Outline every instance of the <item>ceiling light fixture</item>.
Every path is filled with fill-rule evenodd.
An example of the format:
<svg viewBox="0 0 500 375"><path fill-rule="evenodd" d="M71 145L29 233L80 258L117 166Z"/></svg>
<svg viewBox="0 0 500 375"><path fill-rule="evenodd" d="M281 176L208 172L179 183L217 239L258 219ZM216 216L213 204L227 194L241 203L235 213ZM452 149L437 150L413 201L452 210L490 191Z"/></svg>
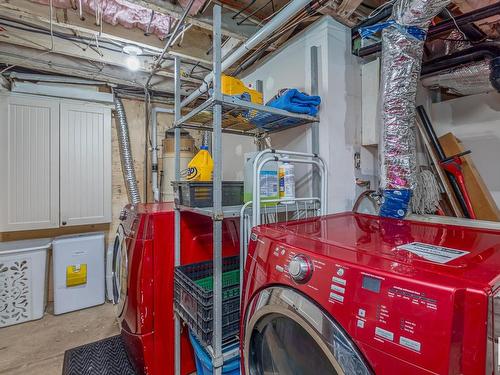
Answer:
<svg viewBox="0 0 500 375"><path fill-rule="evenodd" d="M123 52L127 54L128 55L125 61L126 63L127 68L132 71L138 71L141 66L140 60L137 56L141 54L142 54L142 50L138 47L133 45L128 45L123 48Z"/></svg>

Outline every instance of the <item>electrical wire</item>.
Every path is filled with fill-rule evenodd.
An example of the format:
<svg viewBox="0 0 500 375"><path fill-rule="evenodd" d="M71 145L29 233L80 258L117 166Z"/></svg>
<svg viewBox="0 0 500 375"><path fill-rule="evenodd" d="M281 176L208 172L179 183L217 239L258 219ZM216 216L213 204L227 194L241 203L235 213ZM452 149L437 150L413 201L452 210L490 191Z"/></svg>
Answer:
<svg viewBox="0 0 500 375"><path fill-rule="evenodd" d="M50 35L50 31L45 28L27 23L16 21L0 16L0 25L19 30L45 35ZM96 47L94 38L73 35L55 31L53 31L53 37L59 38L70 41L77 44L85 44L89 48ZM125 43L121 44L117 42L108 40L104 40L100 39L98 48L108 50L113 52L122 53L122 49ZM211 71L211 69L204 66L199 63L185 61L183 64L191 66L195 66L206 71ZM144 53L139 56L146 57L155 57L159 55L159 53ZM165 57L165 60L173 61L173 57ZM119 48L112 48L115 46ZM198 76L193 78L199 78ZM152 51L147 49L145 50Z"/></svg>
<svg viewBox="0 0 500 375"><path fill-rule="evenodd" d="M384 3L380 5L380 6L376 8L368 15L368 19L376 16L388 6L393 5L393 4L395 1L396 0L391 0Z"/></svg>
<svg viewBox="0 0 500 375"><path fill-rule="evenodd" d="M54 49L54 44L53 25L53 0L50 0L49 5L49 10L50 28L51 42L51 46L50 51L53 51Z"/></svg>
<svg viewBox="0 0 500 375"><path fill-rule="evenodd" d="M460 32L464 38L464 39L468 40L468 39L466 35L462 30L457 23L455 18L448 8L445 8L445 9L449 15L453 22L458 32Z"/></svg>

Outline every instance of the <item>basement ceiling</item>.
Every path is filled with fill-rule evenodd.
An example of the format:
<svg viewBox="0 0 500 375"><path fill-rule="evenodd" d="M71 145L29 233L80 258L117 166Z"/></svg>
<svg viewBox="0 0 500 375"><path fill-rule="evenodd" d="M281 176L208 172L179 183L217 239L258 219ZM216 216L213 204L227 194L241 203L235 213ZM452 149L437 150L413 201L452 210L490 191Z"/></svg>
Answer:
<svg viewBox="0 0 500 375"><path fill-rule="evenodd" d="M0 73L21 68L82 77L143 89L149 75L164 47L190 0L4 0L0 0L0 65ZM187 92L198 86L201 80L210 69L211 60L212 8L214 3L222 4L223 56L228 54L266 23L290 1L286 0L226 0L218 1L194 0L181 34L174 42L151 83L150 88L157 91L172 92L173 55L182 57L183 89ZM357 25L371 15L375 14L390 3L382 0L313 0L307 9L233 66L230 72L237 73L260 60L323 15L327 14L351 27ZM456 29L427 44L427 58L447 54L461 48L463 30L474 38L473 43L498 39L500 35L500 16L496 15L460 29ZM453 17L496 3L496 0L454 0L449 9ZM141 47L140 68L137 72L130 72L126 70L123 48L130 44Z"/></svg>

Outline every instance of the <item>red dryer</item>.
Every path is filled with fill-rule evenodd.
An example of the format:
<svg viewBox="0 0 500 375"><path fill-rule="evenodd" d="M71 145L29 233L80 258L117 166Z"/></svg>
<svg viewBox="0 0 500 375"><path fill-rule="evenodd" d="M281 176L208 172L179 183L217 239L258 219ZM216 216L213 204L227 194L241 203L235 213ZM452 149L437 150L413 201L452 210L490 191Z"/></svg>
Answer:
<svg viewBox="0 0 500 375"><path fill-rule="evenodd" d="M174 322L173 299L174 255L174 208L172 203L127 205L122 212L113 248L113 298L121 328L121 332L129 358L137 373L151 375L174 374ZM212 222L210 218L184 211L181 216L182 236L181 244L182 250L181 264L204 261L212 258ZM238 223L230 220L225 220L223 233L224 253L228 255L238 254L239 249ZM181 374L189 374L195 371L194 356L185 329L181 339Z"/></svg>
<svg viewBox="0 0 500 375"><path fill-rule="evenodd" d="M500 300L500 231L448 225L388 219L362 214L344 213L317 218L257 227L252 232L245 269L242 309L241 338L242 367L246 375L265 374L374 374L386 375L463 374L468 375L499 374Z"/></svg>

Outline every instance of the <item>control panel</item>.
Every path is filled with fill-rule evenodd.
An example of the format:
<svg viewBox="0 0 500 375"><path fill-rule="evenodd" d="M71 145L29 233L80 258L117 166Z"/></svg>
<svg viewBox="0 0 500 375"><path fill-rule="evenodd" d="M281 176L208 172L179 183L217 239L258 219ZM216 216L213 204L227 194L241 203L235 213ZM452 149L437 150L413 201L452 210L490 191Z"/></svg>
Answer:
<svg viewBox="0 0 500 375"><path fill-rule="evenodd" d="M449 317L453 315L452 291L442 287L438 288L416 282L410 278L399 277L362 268L358 265L338 261L309 254L278 244L269 258L273 278L300 290L328 310L333 318L341 324L356 341L398 357L410 358L417 365L439 372L444 369L437 368L448 361L443 361L443 355L448 356L449 351L435 350L449 346L451 341L451 323Z"/></svg>

